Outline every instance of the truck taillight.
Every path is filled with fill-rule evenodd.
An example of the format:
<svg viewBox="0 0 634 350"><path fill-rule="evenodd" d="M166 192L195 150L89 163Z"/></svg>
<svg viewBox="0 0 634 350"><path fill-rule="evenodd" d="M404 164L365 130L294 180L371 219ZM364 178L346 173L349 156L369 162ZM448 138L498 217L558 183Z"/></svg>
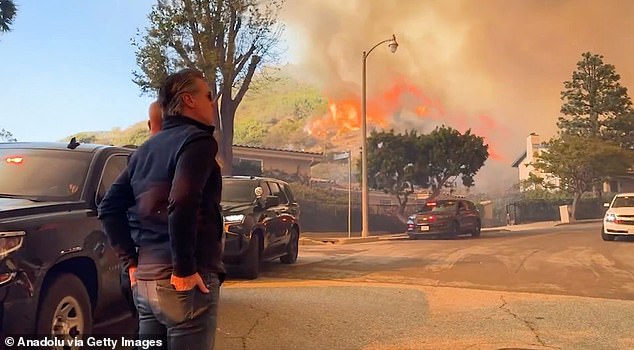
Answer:
<svg viewBox="0 0 634 350"><path fill-rule="evenodd" d="M5 159L6 163L11 164L22 164L24 160L23 157L8 157Z"/></svg>

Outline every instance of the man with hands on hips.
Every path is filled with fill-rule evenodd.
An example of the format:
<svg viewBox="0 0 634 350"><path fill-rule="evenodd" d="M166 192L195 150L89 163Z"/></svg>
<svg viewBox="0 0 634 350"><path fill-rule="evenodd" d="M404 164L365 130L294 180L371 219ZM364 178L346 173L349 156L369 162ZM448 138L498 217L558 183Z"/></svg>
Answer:
<svg viewBox="0 0 634 350"><path fill-rule="evenodd" d="M129 274L135 303L139 316L139 339L151 339L161 336L167 338L167 348L181 350L192 349L213 349L215 336L220 283L224 280L225 272L221 259L223 226L220 205L222 179L219 166L215 159L218 147L213 135L213 96L201 72L194 69L184 69L167 77L160 89L158 102L163 113L162 130L139 147L132 156L127 168L112 185L99 206L99 216L111 243ZM132 212L139 230L136 243L131 236L128 211Z"/></svg>

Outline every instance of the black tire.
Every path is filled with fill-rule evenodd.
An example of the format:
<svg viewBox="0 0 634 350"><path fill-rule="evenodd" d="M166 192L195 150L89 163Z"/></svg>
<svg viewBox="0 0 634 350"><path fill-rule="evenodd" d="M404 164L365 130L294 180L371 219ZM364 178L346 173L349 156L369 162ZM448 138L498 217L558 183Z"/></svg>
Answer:
<svg viewBox="0 0 634 350"><path fill-rule="evenodd" d="M59 337L64 339L79 338L92 333L92 328L93 324L91 303L86 289L82 282L77 276L70 274L61 274L49 282L43 288L38 310L37 317L36 331L38 335L44 335L50 337Z"/></svg>
<svg viewBox="0 0 634 350"><path fill-rule="evenodd" d="M252 236L247 250L245 259L240 266L241 274L244 278L249 279L257 279L259 275L260 265L260 236L255 232Z"/></svg>
<svg viewBox="0 0 634 350"><path fill-rule="evenodd" d="M294 227L291 231L291 235L289 243L287 245L287 254L281 257L280 258L281 263L286 264L294 264L297 260L298 256L299 238L299 233Z"/></svg>
<svg viewBox="0 0 634 350"><path fill-rule="evenodd" d="M452 226L451 230L448 232L447 237L450 239L457 239L460 233L460 226L458 222L456 221L455 221Z"/></svg>
<svg viewBox="0 0 634 350"><path fill-rule="evenodd" d="M472 235L473 238L477 238L480 237L481 231L481 222L478 220L476 223L476 225L473 230Z"/></svg>
<svg viewBox="0 0 634 350"><path fill-rule="evenodd" d="M601 232L601 236L604 241L614 241L616 237L613 235L605 233L605 230L603 226L602 225Z"/></svg>

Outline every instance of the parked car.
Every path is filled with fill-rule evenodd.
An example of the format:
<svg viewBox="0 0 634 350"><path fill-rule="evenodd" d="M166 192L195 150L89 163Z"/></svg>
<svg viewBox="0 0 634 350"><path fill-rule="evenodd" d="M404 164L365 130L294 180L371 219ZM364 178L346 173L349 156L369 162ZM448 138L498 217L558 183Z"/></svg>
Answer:
<svg viewBox="0 0 634 350"><path fill-rule="evenodd" d="M110 246L97 216L97 206L107 190L126 165L132 150L118 147L93 145L80 145L72 143L0 143L0 334L32 334L77 337L91 333L93 329L127 319L133 321L135 317L128 280L122 277L121 264Z"/></svg>
<svg viewBox="0 0 634 350"><path fill-rule="evenodd" d="M408 218L407 225L407 232L410 238L414 239L423 236L438 236L454 238L463 234L470 234L474 237L479 237L481 229L481 221L480 214L473 202L462 199L444 199L425 202L420 211Z"/></svg>
<svg viewBox="0 0 634 350"><path fill-rule="evenodd" d="M621 236L634 235L634 193L620 193L615 196L610 203L603 203L607 210L604 216L601 232L602 239L606 241L613 241L616 237Z"/></svg>
<svg viewBox="0 0 634 350"><path fill-rule="evenodd" d="M261 261L279 258L282 263L293 264L297 261L300 230L299 220L300 208L293 195L290 185L283 181L271 178L239 176L223 177L222 201L226 238L224 249L223 261L230 265L237 265L242 276L249 279L256 279L259 274Z"/></svg>

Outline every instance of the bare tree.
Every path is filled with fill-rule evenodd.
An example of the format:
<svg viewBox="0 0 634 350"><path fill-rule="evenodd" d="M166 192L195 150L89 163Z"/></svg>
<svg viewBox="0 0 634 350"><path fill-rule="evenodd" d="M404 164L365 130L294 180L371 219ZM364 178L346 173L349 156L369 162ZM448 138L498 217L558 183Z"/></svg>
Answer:
<svg viewBox="0 0 634 350"><path fill-rule="evenodd" d="M218 106L215 117L216 135L219 145L218 159L223 169L223 174L231 174L233 154L232 149L234 120L236 111L260 66L264 63L275 60L278 56L276 50L283 27L278 21L278 14L284 2L276 0L159 0L148 16L150 24L143 34L139 32L133 42L136 49L137 63L141 70L134 73L134 81L144 93L153 94L167 74L182 68L195 68L201 70L208 80Z"/></svg>

